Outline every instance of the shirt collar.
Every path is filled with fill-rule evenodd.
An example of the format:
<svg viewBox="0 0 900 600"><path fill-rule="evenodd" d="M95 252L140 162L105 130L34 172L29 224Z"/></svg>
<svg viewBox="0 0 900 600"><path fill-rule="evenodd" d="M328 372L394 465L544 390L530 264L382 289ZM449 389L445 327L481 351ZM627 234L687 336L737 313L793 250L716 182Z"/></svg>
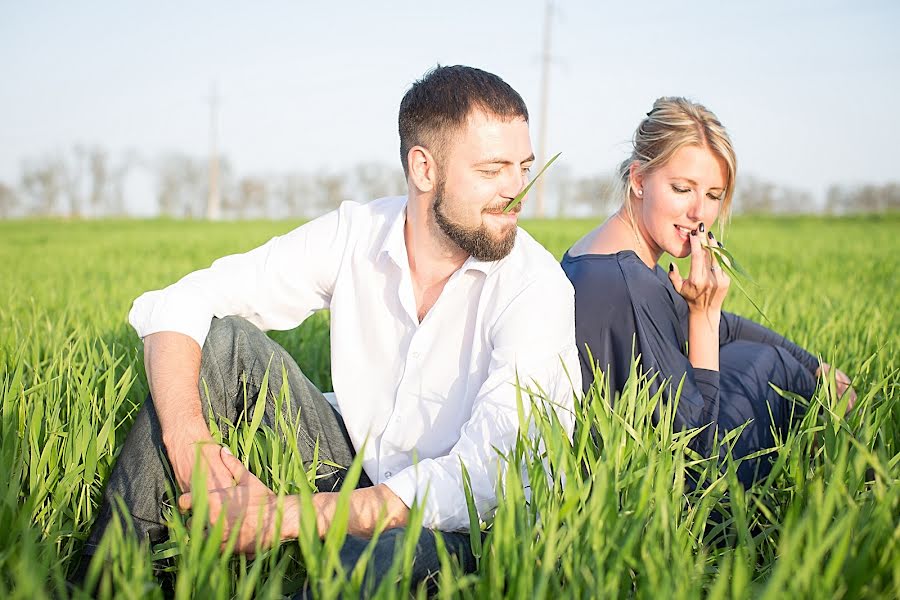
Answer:
<svg viewBox="0 0 900 600"><path fill-rule="evenodd" d="M379 259L386 255L397 265L402 268L408 268L408 260L405 243L404 234L404 229L406 217L406 209L408 200L405 200L400 207L389 226L389 228L376 255Z"/></svg>
<svg viewBox="0 0 900 600"><path fill-rule="evenodd" d="M397 266L405 270L409 270L409 263L404 234L406 215L407 200L398 212L391 225L377 254L379 258L386 254ZM499 261L481 261L470 255L460 268L462 272L473 270L481 272L487 275Z"/></svg>

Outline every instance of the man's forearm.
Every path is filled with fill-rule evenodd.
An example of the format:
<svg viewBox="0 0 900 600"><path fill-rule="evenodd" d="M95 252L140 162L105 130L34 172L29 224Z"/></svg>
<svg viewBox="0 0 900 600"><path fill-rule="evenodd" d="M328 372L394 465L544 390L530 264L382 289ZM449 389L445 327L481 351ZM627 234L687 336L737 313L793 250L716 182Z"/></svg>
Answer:
<svg viewBox="0 0 900 600"><path fill-rule="evenodd" d="M174 332L159 332L144 337L145 366L148 383L156 412L162 429L163 440L168 450L172 451L172 446L190 443L209 436L209 430L203 417L198 385L200 368L201 350L196 341L186 335Z"/></svg>
<svg viewBox="0 0 900 600"><path fill-rule="evenodd" d="M371 537L380 524L384 523L384 528L388 529L405 526L408 520L409 510L402 500L387 486L381 484L376 486L354 490L350 497L348 521L348 534L366 538ZM335 492L322 492L314 495L312 501L319 537L324 537L330 528L336 512L339 494ZM290 498L286 504L282 534L282 539L292 539L299 536L301 526L299 520L308 517L303 515L299 498L295 496Z"/></svg>

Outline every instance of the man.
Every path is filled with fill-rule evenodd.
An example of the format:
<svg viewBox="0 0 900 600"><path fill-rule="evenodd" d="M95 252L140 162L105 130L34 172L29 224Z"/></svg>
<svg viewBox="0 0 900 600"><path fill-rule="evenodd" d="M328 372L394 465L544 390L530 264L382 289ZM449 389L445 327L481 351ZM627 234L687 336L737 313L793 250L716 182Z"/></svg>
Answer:
<svg viewBox="0 0 900 600"><path fill-rule="evenodd" d="M244 410L244 384L252 403L270 364L265 422L274 426L274 402L283 383L289 385L293 415L299 413L299 446L305 466L311 461L317 443L319 460L347 467L360 451L365 474L350 498L349 536L340 557L351 570L382 519L388 530L381 534L370 563L374 583L384 572L415 501L423 507L423 526L411 578L417 582L438 570L433 531L442 530L446 547L466 569L474 569L461 465L466 465L477 510L485 517L495 508L500 454L512 449L519 427L515 382L538 383L571 433L573 389L581 389L574 337L573 291L555 259L516 225L519 208L502 212L526 184L533 159L526 106L517 92L495 75L467 66L437 67L408 90L400 105L399 130L409 196L343 204L339 209L245 254L226 257L162 290L147 293L136 300L129 319L143 340L150 396L135 421L108 485L104 507L85 550L91 553L112 516L112 497L122 494L139 534L156 541L166 534L160 503L168 484L159 450L164 449L182 494L177 503L185 510L193 503L190 486L198 454L203 463L211 515L224 514L227 532L236 526L238 551L252 552L259 536L265 546L298 536L301 519L315 518L320 536L328 532L344 470L322 468L313 500L315 516L299 511L299 498L288 497L278 540L273 527L277 496L211 439L207 418L236 422ZM314 311L330 308L335 407L305 378L288 354L260 330L294 328Z"/></svg>

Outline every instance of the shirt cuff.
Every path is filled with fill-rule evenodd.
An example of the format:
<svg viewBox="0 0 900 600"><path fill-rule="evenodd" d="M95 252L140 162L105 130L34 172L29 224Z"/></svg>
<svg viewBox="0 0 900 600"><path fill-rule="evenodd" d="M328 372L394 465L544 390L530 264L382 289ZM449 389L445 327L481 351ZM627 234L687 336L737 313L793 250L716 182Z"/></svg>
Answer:
<svg viewBox="0 0 900 600"><path fill-rule="evenodd" d="M416 464L404 469L383 482L391 490L403 501L407 508L411 508L416 497L417 489Z"/></svg>
<svg viewBox="0 0 900 600"><path fill-rule="evenodd" d="M467 506L461 480L451 477L430 459L410 466L382 482L390 489L410 508L416 502L422 509L422 527L433 530L450 531L467 531L470 526ZM489 506L480 506L479 514L486 513ZM478 506L479 490L472 488Z"/></svg>

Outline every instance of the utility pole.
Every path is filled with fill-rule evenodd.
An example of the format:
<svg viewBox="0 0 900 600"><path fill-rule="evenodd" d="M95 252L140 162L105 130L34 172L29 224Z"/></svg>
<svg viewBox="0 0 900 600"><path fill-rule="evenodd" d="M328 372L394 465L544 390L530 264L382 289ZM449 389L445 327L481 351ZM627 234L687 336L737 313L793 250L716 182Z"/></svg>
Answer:
<svg viewBox="0 0 900 600"><path fill-rule="evenodd" d="M545 5L542 57L540 104L539 129L538 140L539 159L536 165L538 169L542 168L548 159L549 154L547 148L547 126L549 83L549 75L551 63L551 35L553 11L553 0L546 0ZM542 177L535 183L535 195L536 217L545 218L544 195L544 178Z"/></svg>
<svg viewBox="0 0 900 600"><path fill-rule="evenodd" d="M218 97L215 82L213 82L209 99L210 111L209 134L209 187L207 205L207 219L212 220L219 220L221 211L220 174L220 168L217 144Z"/></svg>

